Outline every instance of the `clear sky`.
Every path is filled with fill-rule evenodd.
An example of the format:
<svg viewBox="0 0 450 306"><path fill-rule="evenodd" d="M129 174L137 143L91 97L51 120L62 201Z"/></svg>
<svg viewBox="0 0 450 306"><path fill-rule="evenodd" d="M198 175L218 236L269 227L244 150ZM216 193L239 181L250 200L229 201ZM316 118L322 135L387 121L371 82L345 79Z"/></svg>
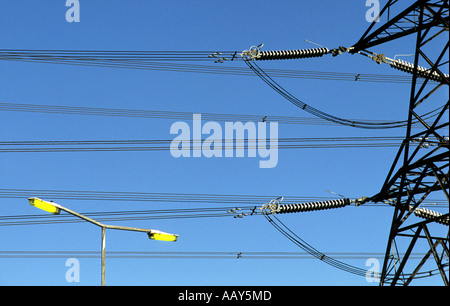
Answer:
<svg viewBox="0 0 450 306"><path fill-rule="evenodd" d="M49 50L194 51L241 51L264 42L263 50L315 48L308 40L327 47L352 46L368 28L365 1L303 1L294 0L272 1L160 1L80 0L80 22L67 23L65 1L2 0L0 4L1 49ZM269 169L258 168L258 157L228 158L175 158L167 151L0 153L0 189L6 190L18 189L44 191L48 190L267 196L267 202L277 196L316 197L337 197L326 190L352 198L374 195L379 191L397 151L397 147L376 147L372 148L279 149L277 166ZM176 243L151 241L142 233L107 230L106 247L107 252L170 252L168 258L106 258L106 285L376 285L359 276L339 270L316 259L248 258L245 252L304 252L271 226L262 215L240 218L182 218L115 221L109 223L127 226L157 229L180 235ZM42 63L0 61L0 103L13 103L145 110L303 117L313 117L282 98L255 76L59 65ZM86 223L55 223L51 224L0 226L0 285L100 285L100 259L77 256L76 252L100 252L101 229ZM341 259L350 264L366 269L366 260L376 253L380 261L385 250L393 210L387 206L349 207L340 209L279 216L281 220L306 242L325 254L350 253L358 255L358 259ZM0 109L0 141L173 139L169 129L176 119L156 119L5 111ZM318 79L276 78L277 82L305 103L339 117L372 120L406 120L410 89L408 83L338 81ZM326 56L321 58L257 63L262 68L271 68L345 73L405 75L385 65L379 65L364 56L344 54L338 57ZM244 204L180 202L83 200L46 198L81 213L236 206ZM278 128L278 138L309 137L404 136L404 129L366 130L334 125L280 124ZM0 199L0 216L46 215L28 204L27 198L8 197L4 191ZM373 49L392 58L398 54L411 54L414 38ZM7 251L20 252L74 252L57 258L24 258L7 255ZM77 258L80 265L80 282L67 282L67 258ZM187 252L230 252L228 257L182 258L175 256ZM193 63L215 66L247 68L242 61L219 63ZM261 206L264 202L256 202L250 205Z"/></svg>

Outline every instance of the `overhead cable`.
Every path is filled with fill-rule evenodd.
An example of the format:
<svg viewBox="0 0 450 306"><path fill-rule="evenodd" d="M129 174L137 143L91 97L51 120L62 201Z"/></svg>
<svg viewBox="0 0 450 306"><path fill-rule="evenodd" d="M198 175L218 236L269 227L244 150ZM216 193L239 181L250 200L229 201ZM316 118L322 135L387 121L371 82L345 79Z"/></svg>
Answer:
<svg viewBox="0 0 450 306"><path fill-rule="evenodd" d="M273 195L225 194L203 193L185 193L141 192L113 191L77 190L55 190L4 188L0 188L0 198L8 199L21 198L25 199L35 196L56 200L106 201L140 202L183 203L197 203L220 204L234 205L239 204L255 206L262 202L265 202L267 198L277 198ZM313 202L331 200L334 198L326 197L318 197L289 195L283 197L285 201L294 202ZM434 207L448 207L448 203L446 200L434 199L428 199L426 203L422 203L421 206ZM380 207L391 206L387 203L367 203L363 206L371 206Z"/></svg>
<svg viewBox="0 0 450 306"><path fill-rule="evenodd" d="M119 51L99 50L36 50L14 49L0 49L0 59L7 60L49 61L57 61L93 63L100 61L115 63L115 62L130 63L153 61L206 61L229 60L241 60L236 55L237 51L131 51L123 50Z"/></svg>
<svg viewBox="0 0 450 306"><path fill-rule="evenodd" d="M134 109L114 108L87 107L79 106L53 105L32 104L18 103L6 103L0 102L0 111L24 112L72 115L93 116L127 117L132 118L163 119L188 120L192 120L193 116L195 112L184 112L174 111ZM201 114L203 120L213 121L248 122L276 122L280 124L331 125L337 125L339 124L316 117L304 117L282 116L266 114L228 114L224 113L196 112ZM431 118L437 114L441 108L432 111L426 114L426 118ZM368 120L374 123L382 123L382 120ZM351 119L353 120L360 121L359 119Z"/></svg>
<svg viewBox="0 0 450 306"><path fill-rule="evenodd" d="M242 218L245 216L260 214L255 210L255 206L240 206L242 207L231 206L227 207L208 207L186 208L157 209L149 210L117 211L89 212L84 212L83 215L94 218L100 222L110 222L114 221L118 222L125 221L173 219L213 218L223 217ZM42 225L68 223L80 223L84 221L67 214L57 216L50 214L40 215L14 215L0 216L0 226L38 225Z"/></svg>
<svg viewBox="0 0 450 306"><path fill-rule="evenodd" d="M245 59L244 61L252 71L253 71L268 85L279 94L287 100L299 108L310 113L311 114L320 118L343 125L348 126L367 129L382 129L395 128L407 126L408 122L407 121L395 121L379 123L375 123L367 121L358 121L341 118L321 111L305 103L294 96L286 90L275 81L252 60L251 56L246 55L246 50L241 54Z"/></svg>
<svg viewBox="0 0 450 306"><path fill-rule="evenodd" d="M419 65L415 66L414 64L398 59L395 60L385 56L384 54L378 54L374 52L366 50L362 50L357 53L370 58L374 61L379 64L385 63L389 65L393 68L414 75L415 71L418 78L426 79L448 85L450 76L444 73L440 74L432 68L428 69ZM348 51L352 51L349 47Z"/></svg>
<svg viewBox="0 0 450 306"><path fill-rule="evenodd" d="M331 257L319 251L312 246L286 226L280 219L276 217L277 211L281 206L282 197L270 201L269 203L262 205L260 209L264 216L269 222L276 229L292 242L299 247L321 261L333 267L355 275L367 277L367 269L354 266ZM346 206L350 203L347 198L334 202L329 201L316 205L308 205L303 207L299 204L292 207L284 206L292 212L297 212L306 211L327 209ZM438 269L427 271L422 272L416 277L428 277L433 275ZM306 207L312 208L307 210L299 209ZM358 200L364 200L363 198Z"/></svg>
<svg viewBox="0 0 450 306"><path fill-rule="evenodd" d="M0 50L0 60L14 62L22 62L56 64L95 67L102 67L132 69L179 72L200 73L228 75L255 76L255 74L244 67L240 67L225 65L218 65L214 63L222 63L225 61L237 61L243 59L239 56L225 57L217 61L216 57L224 54L221 52L214 52L206 51L198 53L190 53L183 59L183 51L172 51L164 53L167 56L155 59L155 52L147 51L148 55L135 58L130 58L130 56L116 56L99 53L89 57L87 51L74 51L60 52L64 55L55 55L55 51L51 52L44 50ZM381 82L401 84L410 84L412 77L394 75L372 74L343 72L311 71L280 69L265 69L272 77L295 78L321 80L371 82ZM192 55L200 56L199 60L211 61L211 59L216 59L212 65L204 65L184 63L179 63L182 61L190 61L196 58ZM167 57L168 54L179 55L176 57ZM256 60L262 60L261 56ZM116 51L111 54L121 52ZM131 50L127 52L133 54Z"/></svg>
<svg viewBox="0 0 450 306"><path fill-rule="evenodd" d="M268 85L284 98L299 108L323 119L343 125L366 129L383 129L403 127L408 126L408 120L379 123L375 123L367 121L360 121L346 119L329 114L312 107L295 97L276 82L262 69L255 63L262 52L260 50L264 44L251 47L247 50L242 51L241 56L248 67ZM347 52L350 50L341 46L339 49L335 49L330 52L327 48L312 49L315 51L307 52L301 52L298 50L295 52L287 52L269 53L272 54L279 54L278 59L284 59L297 57L300 58L304 53L307 58L306 54L321 56L330 53L334 56L343 52ZM402 67L409 71L400 61L397 61L397 69ZM440 81L445 81L448 83L448 76ZM419 69L422 75L427 72ZM271 57L267 55L267 59L271 59Z"/></svg>
<svg viewBox="0 0 450 306"><path fill-rule="evenodd" d="M182 148L177 146L173 148L173 140L169 139L139 139L117 140L45 140L23 141L0 141L0 153L22 153L57 152L104 152L137 151L192 150L221 150L241 149L256 150L260 146L257 139L241 139L227 139L217 140L205 146L205 139L189 139L181 142ZM349 148L380 148L397 147L403 142L403 137L337 137L315 138L281 138L277 139L277 149L326 149ZM409 143L410 146L440 146L442 142L432 139L423 140ZM211 144L215 147L211 148Z"/></svg>
<svg viewBox="0 0 450 306"><path fill-rule="evenodd" d="M253 71L270 87L284 98L297 107L313 115L328 121L341 125L365 129L386 129L399 128L407 126L408 122L407 120L399 121L393 121L375 122L368 120L364 120L346 119L329 114L319 110L305 103L297 98L272 79L268 74L257 65L250 61L245 61L249 68ZM427 116L435 111L434 110L424 115ZM417 124L416 119L411 124Z"/></svg>
<svg viewBox="0 0 450 306"><path fill-rule="evenodd" d="M190 259L194 258L201 259L293 259L315 259L310 253L304 252L261 251L168 251L128 251L108 251L105 256L109 258L138 259L158 258L163 259ZM34 258L38 259L53 258L66 258L70 257L83 258L98 258L102 255L100 251L75 250L67 251L12 250L10 251L0 251L0 258L29 259ZM383 258L384 253L368 252L329 252L334 258L351 259ZM416 259L420 259L426 254L418 253L412 253L410 257Z"/></svg>
<svg viewBox="0 0 450 306"><path fill-rule="evenodd" d="M232 205L238 204L257 205L268 198L272 198L275 196L265 195L237 194L192 193L155 192L107 191L85 190L50 190L34 189L0 188L0 198L22 198L35 197L47 198L53 200L61 200L106 201L127 201L150 202L193 203L225 204ZM290 201L314 201L328 199L327 197L318 197L298 196L293 195L284 197Z"/></svg>

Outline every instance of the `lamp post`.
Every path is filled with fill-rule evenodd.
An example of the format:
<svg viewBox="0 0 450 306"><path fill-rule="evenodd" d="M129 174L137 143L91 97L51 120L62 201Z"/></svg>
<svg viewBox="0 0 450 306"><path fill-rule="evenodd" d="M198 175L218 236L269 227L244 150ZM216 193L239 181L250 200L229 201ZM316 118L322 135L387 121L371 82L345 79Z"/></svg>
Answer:
<svg viewBox="0 0 450 306"><path fill-rule="evenodd" d="M56 215L60 214L61 210L84 220L97 226L101 227L102 232L101 247L101 285L104 286L105 284L105 239L106 229L110 229L131 231L142 232L147 233L148 237L153 240L167 241L171 241L173 242L177 241L178 235L166 233L158 230L129 227L103 224L97 221L71 210L56 203L52 202L48 202L35 197L31 197L33 198L28 198L30 205L34 206L45 211L52 213Z"/></svg>

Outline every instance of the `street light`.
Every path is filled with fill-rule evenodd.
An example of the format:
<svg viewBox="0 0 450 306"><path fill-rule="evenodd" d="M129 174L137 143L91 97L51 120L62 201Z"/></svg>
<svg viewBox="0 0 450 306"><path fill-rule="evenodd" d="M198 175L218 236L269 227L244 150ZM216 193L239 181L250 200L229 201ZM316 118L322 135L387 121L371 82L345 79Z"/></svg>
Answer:
<svg viewBox="0 0 450 306"><path fill-rule="evenodd" d="M41 199L34 197L30 197L32 198L28 198L29 204L45 211L52 213L56 215L60 214L61 210L80 218L97 226L101 227L102 231L101 256L102 260L101 269L101 285L104 286L105 284L105 235L106 229L124 230L131 231L142 232L147 233L149 238L153 240L168 241L174 242L177 241L178 235L174 234L166 233L158 230L137 228L103 224L90 218L78 213L71 210L56 203L52 202L48 202Z"/></svg>
<svg viewBox="0 0 450 306"><path fill-rule="evenodd" d="M45 211L48 212L52 213L56 215L60 214L61 209L53 203L50 203L42 200L38 198L29 198L29 204Z"/></svg>
<svg viewBox="0 0 450 306"><path fill-rule="evenodd" d="M150 239L164 241L174 242L177 240L178 236L179 235L175 235L167 233L161 232L162 231L153 230L152 232L148 232L148 235Z"/></svg>

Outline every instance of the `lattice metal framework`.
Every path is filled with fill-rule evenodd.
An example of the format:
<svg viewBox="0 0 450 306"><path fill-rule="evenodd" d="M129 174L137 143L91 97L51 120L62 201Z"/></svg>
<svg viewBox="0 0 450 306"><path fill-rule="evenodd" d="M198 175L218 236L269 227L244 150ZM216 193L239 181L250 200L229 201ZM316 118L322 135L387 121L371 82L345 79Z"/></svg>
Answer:
<svg viewBox="0 0 450 306"><path fill-rule="evenodd" d="M375 202L389 202L395 207L379 285L407 285L417 278L421 269L432 263L441 277L444 285L449 286L448 268L449 246L448 206L446 211L426 220L418 218L414 212L426 198L446 198L449 202L449 142L448 135L449 121L448 78L449 53L449 5L448 0L435 1L422 0L416 2L386 22L373 22L363 36L353 47L349 53L354 53L413 34L416 36L414 64L408 113L408 125L406 129L406 136L396 156L380 192L370 199ZM418 247L429 249L417 265L408 260L413 249ZM396 7L397 1L393 0L387 3L380 13L383 18ZM422 115L432 108L440 110L432 120L425 121ZM412 130L411 125L413 120L421 121L421 128ZM432 74L441 76L438 84L431 82ZM421 138L421 145L413 147L411 141ZM429 72L428 76L420 71L419 66L427 68ZM431 148L425 144L432 139L435 145ZM418 84L418 78L424 78L425 82Z"/></svg>

